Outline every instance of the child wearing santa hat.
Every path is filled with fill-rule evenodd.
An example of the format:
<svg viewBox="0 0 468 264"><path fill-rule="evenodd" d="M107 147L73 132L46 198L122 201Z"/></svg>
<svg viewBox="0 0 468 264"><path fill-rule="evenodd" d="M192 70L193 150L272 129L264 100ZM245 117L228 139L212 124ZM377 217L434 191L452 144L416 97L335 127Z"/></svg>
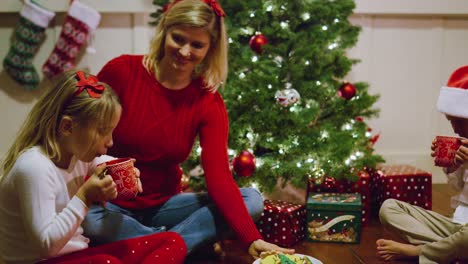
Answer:
<svg viewBox="0 0 468 264"><path fill-rule="evenodd" d="M468 66L463 66L456 70L450 77L446 86L441 88L436 108L447 117L453 129L462 139L452 166L444 169L449 184L460 193L452 198L456 209L453 218L449 218L434 212L393 199L388 199L382 204L379 214L381 223L387 228L398 233L409 244L383 239L376 240L378 257L386 261L403 257L410 257L419 258L419 263L449 263L455 260L468 259L468 184L465 184L468 180ZM432 150L434 151L436 143L432 142Z"/></svg>

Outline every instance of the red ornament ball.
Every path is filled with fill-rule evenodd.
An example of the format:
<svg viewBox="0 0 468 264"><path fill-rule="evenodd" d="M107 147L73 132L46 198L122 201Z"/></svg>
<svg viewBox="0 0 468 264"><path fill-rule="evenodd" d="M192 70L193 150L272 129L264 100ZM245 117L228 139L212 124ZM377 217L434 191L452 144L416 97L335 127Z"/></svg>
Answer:
<svg viewBox="0 0 468 264"><path fill-rule="evenodd" d="M256 167L255 162L255 156L248 151L242 151L238 156L234 158L233 163L233 168L236 174L243 177L247 177L251 176L253 172L254 172Z"/></svg>
<svg viewBox="0 0 468 264"><path fill-rule="evenodd" d="M354 85L348 82L345 82L340 88L338 92L338 95L341 97L347 99L345 100L349 100L352 98L356 95L356 89Z"/></svg>
<svg viewBox="0 0 468 264"><path fill-rule="evenodd" d="M259 54L263 52L262 47L266 44L268 44L268 41L266 37L262 34L257 34L253 36L252 36L249 42L249 46L250 46L252 50Z"/></svg>

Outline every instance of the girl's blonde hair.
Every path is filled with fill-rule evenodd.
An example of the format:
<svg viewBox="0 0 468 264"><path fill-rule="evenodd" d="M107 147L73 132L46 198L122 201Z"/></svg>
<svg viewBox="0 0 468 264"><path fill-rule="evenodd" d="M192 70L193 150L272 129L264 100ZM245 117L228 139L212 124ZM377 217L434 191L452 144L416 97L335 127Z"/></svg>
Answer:
<svg viewBox="0 0 468 264"><path fill-rule="evenodd" d="M164 55L164 46L167 33L171 27L181 25L193 27L205 28L210 33L211 37L210 48L204 60L199 66L194 73L196 77L200 76L204 79L206 87L212 91L215 91L226 82L228 68L227 63L228 49L226 29L224 23L224 18L217 15L210 6L201 0L183 0L181 1L173 1L169 2L170 8L163 13L156 27L155 34L150 44L150 48L149 53L144 56L143 63L146 69L156 75L158 71L159 64Z"/></svg>
<svg viewBox="0 0 468 264"><path fill-rule="evenodd" d="M3 175L6 175L11 169L19 156L28 149L34 146L40 146L44 154L52 160L60 160L60 153L58 143L58 127L62 117L67 116L80 125L91 127L93 126L97 127L107 120L111 120L116 110L116 106L120 105L119 99L110 87L104 83L97 83L104 86L104 90L99 98L91 97L85 89L75 96L74 94L78 90L77 85L76 71L70 71L62 74L57 80L41 97L36 103L31 110L12 145L7 153L3 163Z"/></svg>

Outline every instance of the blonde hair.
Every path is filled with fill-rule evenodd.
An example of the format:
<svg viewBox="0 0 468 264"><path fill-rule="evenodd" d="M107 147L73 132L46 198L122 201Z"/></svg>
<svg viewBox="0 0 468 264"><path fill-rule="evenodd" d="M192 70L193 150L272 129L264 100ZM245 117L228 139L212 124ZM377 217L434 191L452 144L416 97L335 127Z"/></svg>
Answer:
<svg viewBox="0 0 468 264"><path fill-rule="evenodd" d="M164 55L164 46L167 33L171 27L181 25L193 27L206 28L210 34L211 38L210 48L204 60L197 68L194 74L203 78L207 88L214 92L222 85L226 82L228 68L227 61L228 52L227 35L223 17L216 15L211 7L201 0L184 0L179 2L171 1L169 9L162 14L156 27L155 34L150 44L150 51L144 56L143 63L146 69L156 75L160 62Z"/></svg>
<svg viewBox="0 0 468 264"><path fill-rule="evenodd" d="M97 126L103 122L112 118L115 113L116 106L120 105L119 99L110 87L106 83L101 83L105 88L103 92L99 98L94 98L89 96L86 90L76 95L77 87L76 71L69 71L59 76L57 80L41 97L33 107L23 124L16 138L7 153L3 163L3 175L6 175L11 169L19 156L28 149L36 145L40 146L44 154L52 160L60 159L60 153L58 143L58 127L62 117L67 116L80 125L87 126Z"/></svg>

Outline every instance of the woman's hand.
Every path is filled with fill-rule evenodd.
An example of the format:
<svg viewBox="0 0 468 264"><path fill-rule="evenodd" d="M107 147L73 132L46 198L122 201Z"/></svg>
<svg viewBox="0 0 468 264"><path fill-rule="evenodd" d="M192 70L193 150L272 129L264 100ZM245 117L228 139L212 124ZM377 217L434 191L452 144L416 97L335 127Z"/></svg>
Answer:
<svg viewBox="0 0 468 264"><path fill-rule="evenodd" d="M98 166L93 173L89 178L79 189L75 195L82 200L88 207L95 202L103 202L117 198L117 192L116 185L110 175L102 175L105 169L105 164L101 164L103 165Z"/></svg>
<svg viewBox="0 0 468 264"><path fill-rule="evenodd" d="M256 259L259 258L260 254L265 251L274 251L286 254L294 254L294 249L283 248L271 243L265 241L261 239L258 239L251 243L248 250L248 253Z"/></svg>

